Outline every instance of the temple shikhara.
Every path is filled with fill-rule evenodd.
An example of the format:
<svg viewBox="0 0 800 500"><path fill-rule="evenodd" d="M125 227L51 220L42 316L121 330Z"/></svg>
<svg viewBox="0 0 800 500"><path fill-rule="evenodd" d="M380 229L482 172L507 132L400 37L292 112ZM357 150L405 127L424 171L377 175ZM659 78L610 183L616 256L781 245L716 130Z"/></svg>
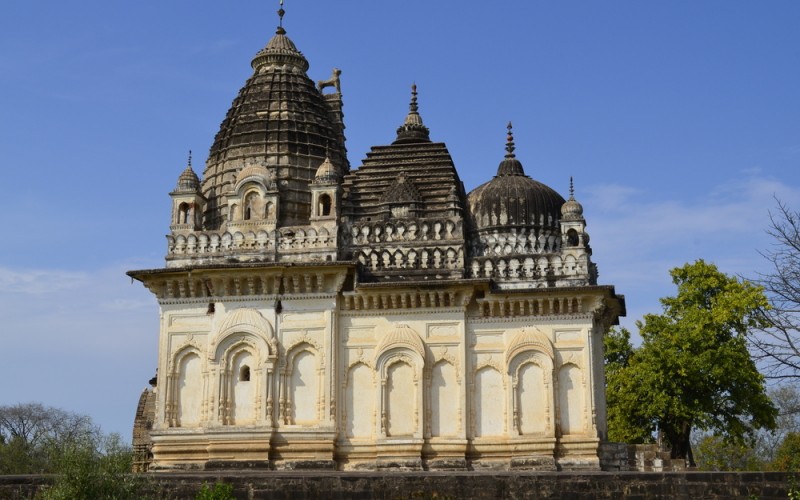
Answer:
<svg viewBox="0 0 800 500"><path fill-rule="evenodd" d="M213 142L201 177L190 165L176 170L164 268L128 272L152 292L161 308L157 376L141 397L133 430L137 470L240 468L347 470L358 469L435 470L600 470L598 447L606 438L602 337L625 311L624 298L608 285L598 285L582 207L574 197L569 175L564 173L564 186L570 185L569 199L527 175L516 154L512 127L498 129L496 176L467 193L445 143L432 141L449 131L429 131L422 119L416 87L411 87L410 110L379 110L397 114L399 129L385 132L390 143L373 147L355 169L348 160L339 69L328 80L313 82L308 75L309 63L281 26L252 62L253 73L232 103Z"/></svg>

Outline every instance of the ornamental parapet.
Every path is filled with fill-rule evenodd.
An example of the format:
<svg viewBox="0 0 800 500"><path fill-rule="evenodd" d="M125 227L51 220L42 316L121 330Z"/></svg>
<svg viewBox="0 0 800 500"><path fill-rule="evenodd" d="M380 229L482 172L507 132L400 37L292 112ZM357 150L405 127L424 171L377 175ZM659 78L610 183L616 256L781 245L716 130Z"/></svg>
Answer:
<svg viewBox="0 0 800 500"><path fill-rule="evenodd" d="M335 228L329 230L323 227L296 226L298 227L283 227L275 230L213 231L193 232L189 234L167 234L167 267L181 267L194 264L209 264L227 262L271 262L303 260L310 261L335 261L337 244Z"/></svg>
<svg viewBox="0 0 800 500"><path fill-rule="evenodd" d="M469 277L493 279L503 288L525 287L579 286L592 284L592 266L586 255L579 256L556 254L539 255L495 257L472 257L469 269Z"/></svg>

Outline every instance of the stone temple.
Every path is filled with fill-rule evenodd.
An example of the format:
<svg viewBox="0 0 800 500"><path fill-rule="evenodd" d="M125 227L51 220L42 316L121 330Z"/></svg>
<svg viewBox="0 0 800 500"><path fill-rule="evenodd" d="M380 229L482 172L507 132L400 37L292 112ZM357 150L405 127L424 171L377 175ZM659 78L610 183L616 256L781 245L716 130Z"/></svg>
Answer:
<svg viewBox="0 0 800 500"><path fill-rule="evenodd" d="M165 267L128 272L154 294L160 307L158 374L141 398L133 428L137 470L241 468L346 470L359 469L434 470L599 470L598 448L607 436L602 337L625 311L624 298L609 285L598 285L582 207L570 192L569 199L528 176L515 153L511 125L495 176L467 194L445 144L433 141L418 108L416 88L412 88L410 108L390 144L372 147L357 169L351 167L346 153L340 73L316 84L306 75L310 64L281 27L252 61L253 72L233 102L213 142L201 178L189 164L179 175L173 192Z"/></svg>

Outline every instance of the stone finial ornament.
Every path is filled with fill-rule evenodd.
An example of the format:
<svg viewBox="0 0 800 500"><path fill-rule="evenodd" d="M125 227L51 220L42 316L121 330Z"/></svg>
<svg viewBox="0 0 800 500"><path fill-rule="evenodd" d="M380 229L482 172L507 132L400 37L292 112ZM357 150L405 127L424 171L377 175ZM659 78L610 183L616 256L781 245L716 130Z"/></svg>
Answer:
<svg viewBox="0 0 800 500"><path fill-rule="evenodd" d="M515 148L513 133L513 128L512 123L510 120L507 125L507 132L506 153L505 158L515 158L514 152Z"/></svg>
<svg viewBox="0 0 800 500"><path fill-rule="evenodd" d="M403 124L397 130L397 138L394 143L403 143L430 142L429 133L429 129L424 125L418 109L417 95L418 95L416 84L412 84L411 99L409 106L409 112L406 117Z"/></svg>

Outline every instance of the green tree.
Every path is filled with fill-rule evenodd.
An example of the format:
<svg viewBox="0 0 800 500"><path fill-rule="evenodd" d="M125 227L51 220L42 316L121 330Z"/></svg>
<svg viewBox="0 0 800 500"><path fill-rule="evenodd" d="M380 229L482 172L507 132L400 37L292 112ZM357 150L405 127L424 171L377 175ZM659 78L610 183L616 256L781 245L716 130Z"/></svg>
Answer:
<svg viewBox="0 0 800 500"><path fill-rule="evenodd" d="M607 391L607 407L609 440L613 442L621 442L638 444L652 441L652 433L647 419L640 418L635 406L639 403L631 398L620 397L622 388L626 383L625 379L628 375L627 369L634 354L634 349L630 341L631 334L626 328L610 330L604 338L605 368Z"/></svg>
<svg viewBox="0 0 800 500"><path fill-rule="evenodd" d="M758 312L769 306L761 288L721 273L715 266L700 260L669 272L678 290L676 296L661 299L664 313L645 315L644 320L637 323L644 343L626 356L619 356L619 349L606 356L606 363L612 367L607 386L609 406L609 435L629 441L644 440L658 431L670 446L672 459L687 459L694 465L690 441L692 429L707 430L731 443L742 443L760 428L775 428L777 411L766 394L764 381L747 349L747 335L754 328L763 326L764 318Z"/></svg>
<svg viewBox="0 0 800 500"><path fill-rule="evenodd" d="M773 468L776 470L794 472L800 472L800 431L787 434L777 451L775 459L773 462Z"/></svg>
<svg viewBox="0 0 800 500"><path fill-rule="evenodd" d="M42 490L37 497L46 500L139 499L145 481L139 476L131 474L133 456L130 447L124 444L118 434L99 435L89 437L64 443L54 464L55 479L52 485Z"/></svg>
<svg viewBox="0 0 800 500"><path fill-rule="evenodd" d="M767 465L755 443L748 441L738 442L730 442L718 436L710 435L705 435L697 443L694 448L699 469L709 471L755 471L764 470Z"/></svg>

